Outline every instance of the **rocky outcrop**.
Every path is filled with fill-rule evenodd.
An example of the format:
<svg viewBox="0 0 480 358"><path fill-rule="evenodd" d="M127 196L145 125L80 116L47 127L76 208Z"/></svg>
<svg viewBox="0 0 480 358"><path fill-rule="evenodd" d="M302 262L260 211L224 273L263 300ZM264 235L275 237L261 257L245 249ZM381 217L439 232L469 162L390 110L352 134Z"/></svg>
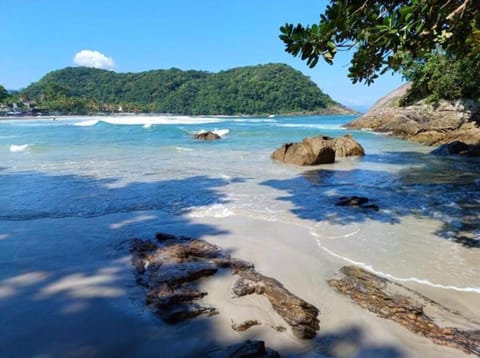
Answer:
<svg viewBox="0 0 480 358"><path fill-rule="evenodd" d="M274 279L262 275L252 270L245 270L238 272L239 278L234 284L232 291L238 297L255 293L263 295L267 298L276 312L291 326L293 334L298 338L303 339L307 339L314 338L319 328L319 322L317 318L319 312L317 308L297 297L287 290L281 283Z"/></svg>
<svg viewBox="0 0 480 358"><path fill-rule="evenodd" d="M265 341L255 341L247 340L247 341L228 346L226 350L221 350L207 355L208 358L253 358L257 357L274 358L280 358L280 354L272 349L265 347Z"/></svg>
<svg viewBox="0 0 480 358"><path fill-rule="evenodd" d="M438 155L451 155L474 156L480 156L480 145L469 145L463 142L459 141L455 141L450 143L441 145L437 148L431 152L431 154Z"/></svg>
<svg viewBox="0 0 480 358"><path fill-rule="evenodd" d="M455 348L480 356L480 330L464 330L453 327L440 327L433 318L425 313L424 306L435 306L433 312L437 312L442 320L446 320L450 315L458 315L416 292L401 285L377 276L357 267L349 266L341 268L344 277L340 279L332 279L328 281L329 285L336 288L340 292L348 296L359 305L380 317L394 321L413 332L431 339L434 343Z"/></svg>
<svg viewBox="0 0 480 358"><path fill-rule="evenodd" d="M394 136L428 145L436 145L448 143L455 141L462 141L468 144L480 144L480 130L479 126L480 116L480 103L468 100L453 102L441 101L436 105L429 104L424 101L420 101L412 105L404 107L399 105L401 99L410 88L410 84L405 84L381 99L364 115L346 125L350 129L367 129L379 132L389 133Z"/></svg>
<svg viewBox="0 0 480 358"><path fill-rule="evenodd" d="M175 323L201 315L212 315L218 313L214 307L197 303L209 293L200 290L194 285L197 280L215 275L219 269L229 269L232 274L238 276L237 280L232 289L234 296L238 297L254 293L265 296L271 304L273 309L289 324L294 335L301 339L309 339L314 337L319 329L318 309L288 291L279 281L256 272L252 264L243 260L232 258L218 247L205 241L184 237L178 237L163 233L156 233L156 241L148 240L133 239L131 243L132 263L137 273L137 282L146 288L146 302L151 309L167 323ZM232 328L239 331L247 329L254 325L261 324L256 320L247 320L240 324L232 324Z"/></svg>
<svg viewBox="0 0 480 358"><path fill-rule="evenodd" d="M310 165L326 164L333 163L336 157L361 156L365 154L363 148L349 133L344 136L339 138L333 138L325 136L318 136L305 138L301 143L291 143L285 144L273 152L272 159L286 163L305 166Z"/></svg>
<svg viewBox="0 0 480 358"><path fill-rule="evenodd" d="M208 132L202 132L194 134L194 138L196 139L203 140L217 140L221 139L221 136L211 131L206 131Z"/></svg>

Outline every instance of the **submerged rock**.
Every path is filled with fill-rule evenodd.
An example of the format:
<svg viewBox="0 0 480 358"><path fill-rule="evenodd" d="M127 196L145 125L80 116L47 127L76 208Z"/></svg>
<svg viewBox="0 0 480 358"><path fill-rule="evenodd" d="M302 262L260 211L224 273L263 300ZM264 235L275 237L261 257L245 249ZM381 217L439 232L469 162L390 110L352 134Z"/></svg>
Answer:
<svg viewBox="0 0 480 358"><path fill-rule="evenodd" d="M431 152L431 154L438 155L453 155L474 156L480 156L480 146L476 145L469 145L463 142L459 141L453 141L453 142L446 144L440 146Z"/></svg>
<svg viewBox="0 0 480 358"><path fill-rule="evenodd" d="M369 203L369 199L365 197L362 197L352 196L350 197L340 197L335 205L338 206L342 206L359 207L365 209L371 209L376 211L380 210L378 206L374 204L367 204Z"/></svg>
<svg viewBox="0 0 480 358"><path fill-rule="evenodd" d="M202 132L194 134L194 138L196 139L205 140L217 140L221 139L220 135L211 131L206 131L208 132Z"/></svg>
<svg viewBox="0 0 480 358"><path fill-rule="evenodd" d="M146 303L158 316L168 323L175 323L201 315L212 315L218 313L214 307L206 306L196 303L209 293L200 290L192 285L199 279L213 276L220 269L229 269L231 273L240 276L233 288L235 296L242 296L254 293L265 295L276 312L291 326L293 334L298 338L305 339L314 338L319 328L318 309L289 292L281 283L272 278L261 275L254 270L253 264L236 258L232 258L217 246L202 240L185 237L178 237L163 233L156 233L157 241L133 239L131 243L132 262L137 274L137 282L146 288ZM241 331L261 323L256 320L248 320L240 324L232 325L233 329Z"/></svg>
<svg viewBox="0 0 480 358"><path fill-rule="evenodd" d="M272 153L272 158L282 162L304 166L309 165L328 164L334 162L336 157L361 156L365 154L363 147L349 134L339 138L332 138L325 136L308 137L299 143L289 143L283 145Z"/></svg>
<svg viewBox="0 0 480 358"><path fill-rule="evenodd" d="M329 285L336 288L340 292L348 296L362 307L385 319L389 319L398 323L414 333L427 337L437 344L456 348L480 356L480 330L473 330L469 331L451 327L440 327L433 319L424 312L423 306L415 302L422 301L426 304L433 305L445 316L452 313L446 309L416 292L401 285L377 276L357 267L348 266L340 268L344 278L340 279L332 279L328 281ZM394 289L400 290L402 295Z"/></svg>

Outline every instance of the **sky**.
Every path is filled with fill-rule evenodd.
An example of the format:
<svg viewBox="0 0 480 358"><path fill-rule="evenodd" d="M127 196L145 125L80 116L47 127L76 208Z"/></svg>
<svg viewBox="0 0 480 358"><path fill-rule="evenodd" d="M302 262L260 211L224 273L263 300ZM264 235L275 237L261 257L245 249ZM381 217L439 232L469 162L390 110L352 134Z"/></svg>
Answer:
<svg viewBox="0 0 480 358"><path fill-rule="evenodd" d="M338 102L362 111L372 105L375 101L400 85L403 81L399 75L385 74L371 86L360 84L353 85L347 76L351 52L338 53L332 66L321 61L311 70L301 59L293 57L284 51L284 45L279 38L279 27L287 23L316 24L328 1L322 0L142 0L0 0L0 84L11 90L23 88L36 81L50 71L71 66L82 65L113 70L119 72L137 72L156 69L168 69L173 67L185 70L193 69L214 72L242 66L272 63L286 63L308 76L325 92Z"/></svg>

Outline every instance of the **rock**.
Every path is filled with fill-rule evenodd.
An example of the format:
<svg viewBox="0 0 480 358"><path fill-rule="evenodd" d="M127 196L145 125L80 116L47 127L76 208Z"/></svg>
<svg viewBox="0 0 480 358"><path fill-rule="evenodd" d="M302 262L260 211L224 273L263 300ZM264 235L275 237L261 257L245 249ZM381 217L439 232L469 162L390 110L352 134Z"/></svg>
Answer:
<svg viewBox="0 0 480 358"><path fill-rule="evenodd" d="M342 137L333 139L333 148L335 151L336 158L337 157L364 156L365 152L362 146L355 140L351 134L346 134Z"/></svg>
<svg viewBox="0 0 480 358"><path fill-rule="evenodd" d="M368 198L364 197L350 196L352 197L340 197L335 205L338 206L360 206L368 202L369 200Z"/></svg>
<svg viewBox="0 0 480 358"><path fill-rule="evenodd" d="M253 326L257 325L261 325L261 323L259 321L255 320L248 320L240 323L236 323L232 322L232 326L231 324L232 329L238 332L242 332L247 330Z"/></svg>
<svg viewBox="0 0 480 358"><path fill-rule="evenodd" d="M435 310L440 311L443 320L451 312L434 302L410 289L398 284L377 276L357 267L347 266L340 269L344 276L342 279L331 279L327 283L349 297L363 308L367 309L380 317L394 321L413 332L431 339L436 344L448 346L462 350L467 353L472 353L480 356L480 330L474 330L468 331L451 327L440 327L435 320L425 313L422 306L415 302L421 300L426 304L435 305ZM392 286L406 293L400 294L392 291Z"/></svg>
<svg viewBox="0 0 480 358"><path fill-rule="evenodd" d="M265 347L265 343L262 341L254 341L248 340L244 342L227 347L227 357L234 358L249 358L264 357L273 358L280 357L279 353Z"/></svg>
<svg viewBox="0 0 480 358"><path fill-rule="evenodd" d="M365 154L362 146L349 134L339 138L332 138L325 136L307 137L300 143L289 143L283 145L272 153L272 158L279 161L291 164L302 165L302 166L309 165L327 164L335 162L335 157L360 156Z"/></svg>
<svg viewBox="0 0 480 358"><path fill-rule="evenodd" d="M167 323L174 323L201 315L210 315L218 313L214 307L203 306L195 302L206 296L208 292L200 291L192 285L201 278L213 276L220 269L230 269L231 273L239 276L232 289L236 297L257 293L265 295L270 302L274 310L281 315L292 328L294 335L303 339L313 338L319 328L318 309L297 297L290 292L278 281L255 272L253 264L236 258L232 258L217 246L202 240L185 237L178 237L163 233L156 233L157 243L147 240L133 239L131 245L132 263L137 274L137 282L146 288L147 292L145 301L152 310ZM250 320L236 326L240 331L260 323L255 320Z"/></svg>
<svg viewBox="0 0 480 358"><path fill-rule="evenodd" d="M378 206L374 204L367 204L369 201L369 199L365 197L350 196L352 197L340 197L335 205L338 206L342 206L359 207L365 209L371 209L376 211L380 210Z"/></svg>
<svg viewBox="0 0 480 358"><path fill-rule="evenodd" d="M238 293L242 295L255 293L264 295L269 301L273 308L290 326L294 335L300 339L310 339L316 336L316 333L319 329L319 321L317 317L319 313L317 308L294 295L284 287L281 283L274 279L260 274L252 270L245 270L238 273L240 277L234 284L233 290L234 294Z"/></svg>
<svg viewBox="0 0 480 358"><path fill-rule="evenodd" d="M159 232L158 231L155 235L155 239L156 237L157 241L162 242L171 240L175 240L179 239L175 236L170 234Z"/></svg>
<svg viewBox="0 0 480 358"><path fill-rule="evenodd" d="M215 308L211 307L204 307L199 305L195 303L184 303L186 304L176 305L172 308L167 310L161 310L156 312L166 323L173 324L181 322L187 319L193 318L202 315L212 316L218 313Z"/></svg>
<svg viewBox="0 0 480 358"><path fill-rule="evenodd" d="M222 138L217 134L211 131L206 131L208 132L202 132L194 134L194 138L196 139L205 140L218 140Z"/></svg>
<svg viewBox="0 0 480 358"><path fill-rule="evenodd" d="M193 302L204 297L208 293L195 289L189 284L201 278L214 275L220 267L209 260L214 257L219 257L223 255L218 247L207 242L183 237L179 238L170 234L156 233L157 244L150 240L133 239L131 245L132 263L137 273L137 282L147 288L146 302L153 311L167 323L175 323L204 314L211 315L216 313L215 308L202 306Z"/></svg>
<svg viewBox="0 0 480 358"><path fill-rule="evenodd" d="M299 165L303 166L310 165L327 164L335 162L335 152L332 148L328 147L319 148L317 152L313 152L313 149L308 144L300 143L288 143L290 144L285 144L279 148L272 154L272 158L285 163Z"/></svg>
<svg viewBox="0 0 480 358"><path fill-rule="evenodd" d="M442 101L435 105L427 103L423 100L402 108L399 104L401 99L406 94L412 85L407 83L383 97L365 114L345 126L351 129L368 129L378 132L389 133L397 137L428 145L436 145L459 141L475 145L480 143L480 129L479 125L480 105L479 101L465 100L459 100L454 102Z"/></svg>
<svg viewBox="0 0 480 358"><path fill-rule="evenodd" d="M463 142L459 141L454 141L447 144L443 144L436 149L430 153L436 155L441 155L445 156L450 155L477 156L480 156L480 146L474 145L469 145Z"/></svg>

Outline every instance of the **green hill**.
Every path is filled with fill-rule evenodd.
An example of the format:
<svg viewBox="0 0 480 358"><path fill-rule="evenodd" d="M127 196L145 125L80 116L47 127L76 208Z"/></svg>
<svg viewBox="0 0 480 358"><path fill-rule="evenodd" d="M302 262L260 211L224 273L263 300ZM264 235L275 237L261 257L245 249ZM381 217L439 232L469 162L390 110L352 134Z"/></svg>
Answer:
<svg viewBox="0 0 480 358"><path fill-rule="evenodd" d="M40 106L49 111L57 111L65 113L82 113L100 111L116 112L121 106L123 111L136 112L168 113L193 115L204 114L210 115L217 114L231 115L238 114L249 114L323 112L335 112L335 108L346 110L320 90L316 84L300 72L284 64L268 64L255 66L241 67L215 73L200 71L184 71L174 68L167 70L155 70L137 73L119 73L98 69L82 67L71 67L51 72L22 91L22 97L35 101Z"/></svg>

